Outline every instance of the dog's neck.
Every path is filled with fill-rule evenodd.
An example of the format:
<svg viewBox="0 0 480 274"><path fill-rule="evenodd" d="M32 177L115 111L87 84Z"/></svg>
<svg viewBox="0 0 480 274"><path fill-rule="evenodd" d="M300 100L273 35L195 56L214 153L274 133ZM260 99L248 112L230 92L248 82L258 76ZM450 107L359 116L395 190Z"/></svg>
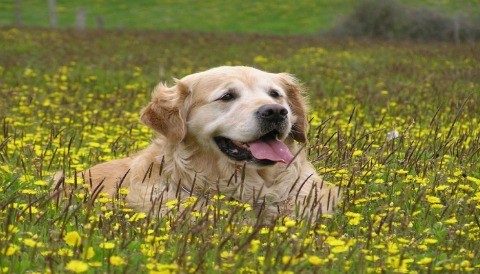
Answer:
<svg viewBox="0 0 480 274"><path fill-rule="evenodd" d="M171 180L170 183L178 184L179 191L182 191L184 196L188 195L192 195L200 197L207 195L214 195L219 192L240 201L254 203L258 200L266 199L270 202L280 201L285 198L278 195L277 186L278 182L285 181L281 178L289 173L289 177L297 177L291 173L298 173L298 165L292 165L287 168L286 164L278 163L272 166L260 168L241 163L234 163L217 156L205 157L205 155L211 155L211 152L202 151L200 146L186 143L174 144L169 143L165 139L159 138L147 149L149 151L155 166L153 170L160 170L157 183L166 179Z"/></svg>

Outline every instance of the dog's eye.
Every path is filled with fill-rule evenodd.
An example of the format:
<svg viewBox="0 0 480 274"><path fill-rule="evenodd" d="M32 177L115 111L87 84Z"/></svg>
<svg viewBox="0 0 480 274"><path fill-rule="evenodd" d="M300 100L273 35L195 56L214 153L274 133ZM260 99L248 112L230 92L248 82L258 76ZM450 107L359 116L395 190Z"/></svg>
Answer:
<svg viewBox="0 0 480 274"><path fill-rule="evenodd" d="M229 91L222 95L218 100L228 102L226 101L230 101L236 98L236 94L232 91L229 90Z"/></svg>
<svg viewBox="0 0 480 274"><path fill-rule="evenodd" d="M270 89L269 91L269 95L273 98L277 98L282 97L279 91L275 89Z"/></svg>

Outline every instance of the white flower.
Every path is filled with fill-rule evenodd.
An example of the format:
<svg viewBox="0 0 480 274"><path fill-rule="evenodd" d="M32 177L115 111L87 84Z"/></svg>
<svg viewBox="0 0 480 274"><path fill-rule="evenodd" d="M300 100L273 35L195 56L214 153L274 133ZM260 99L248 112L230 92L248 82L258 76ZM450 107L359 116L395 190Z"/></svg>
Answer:
<svg viewBox="0 0 480 274"><path fill-rule="evenodd" d="M399 133L397 130L393 130L389 132L388 132L386 137L387 141L390 141L399 137L400 134Z"/></svg>

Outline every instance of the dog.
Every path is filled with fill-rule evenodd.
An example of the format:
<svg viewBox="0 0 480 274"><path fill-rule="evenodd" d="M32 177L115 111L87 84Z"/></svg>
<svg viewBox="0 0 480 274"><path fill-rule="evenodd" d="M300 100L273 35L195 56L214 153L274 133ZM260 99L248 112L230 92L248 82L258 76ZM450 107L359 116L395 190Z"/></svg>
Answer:
<svg viewBox="0 0 480 274"><path fill-rule="evenodd" d="M110 196L115 196L121 187L129 190L125 200L128 206L139 212L161 212L165 210L165 204L177 198L193 196L205 200L217 194L257 207L261 206L268 216L316 216L333 212L340 198L339 189L328 185L317 173L302 149L307 141L307 111L302 87L292 75L285 73L269 73L255 68L242 66L221 66L174 80L176 84L170 87L164 84L157 85L152 94L151 102L141 111L140 120L156 132L157 136L148 147L131 157L99 164L80 173L86 182L90 182L91 191L99 189Z"/></svg>

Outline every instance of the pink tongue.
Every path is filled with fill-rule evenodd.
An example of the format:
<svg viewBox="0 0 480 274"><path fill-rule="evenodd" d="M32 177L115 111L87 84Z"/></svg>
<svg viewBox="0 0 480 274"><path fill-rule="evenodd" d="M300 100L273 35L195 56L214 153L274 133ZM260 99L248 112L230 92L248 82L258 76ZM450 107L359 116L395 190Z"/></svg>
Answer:
<svg viewBox="0 0 480 274"><path fill-rule="evenodd" d="M260 159L266 159L277 162L283 162L288 164L292 161L294 157L286 145L282 142L278 140L274 139L274 140L263 141L259 140L249 143L248 143L250 151L255 158Z"/></svg>

